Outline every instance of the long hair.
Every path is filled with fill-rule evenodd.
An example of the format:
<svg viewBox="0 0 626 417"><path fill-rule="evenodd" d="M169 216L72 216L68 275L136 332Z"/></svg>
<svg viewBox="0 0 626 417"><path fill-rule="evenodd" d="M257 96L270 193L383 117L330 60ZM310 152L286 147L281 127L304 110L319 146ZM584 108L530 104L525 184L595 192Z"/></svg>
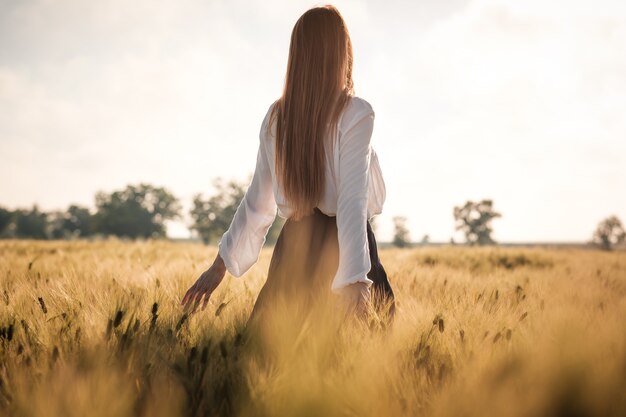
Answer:
<svg viewBox="0 0 626 417"><path fill-rule="evenodd" d="M350 97L354 95L352 76L353 52L348 29L339 11L332 5L310 8L297 21L292 31L286 75L282 96L276 102L272 109L268 127L276 120L275 170L278 183L293 210L293 218L297 220L313 211L324 192L326 159L325 152L327 138L334 138L338 119Z"/></svg>

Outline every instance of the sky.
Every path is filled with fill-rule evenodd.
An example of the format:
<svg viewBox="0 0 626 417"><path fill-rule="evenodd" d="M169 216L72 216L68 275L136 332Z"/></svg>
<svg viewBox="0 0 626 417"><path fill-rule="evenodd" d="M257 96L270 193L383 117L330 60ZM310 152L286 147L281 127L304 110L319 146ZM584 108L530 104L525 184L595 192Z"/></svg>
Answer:
<svg viewBox="0 0 626 417"><path fill-rule="evenodd" d="M370 102L376 114L372 145L378 154L388 192L382 213L375 220L378 241L392 239L394 216L406 216L412 240L419 240L427 233L432 241L463 240L454 226L453 209L468 200L492 199L502 217L493 221L494 239L503 242L588 241L599 221L613 213L626 222L626 2L619 0L585 1L563 0L462 0L396 1L335 1L347 24L353 41L355 94ZM43 210L63 209L74 203L94 208L94 194L122 189L128 184L143 182L165 187L181 199L186 214L196 193L210 194L215 177L248 181L254 170L260 125L269 105L281 95L292 27L302 13L320 3L288 0L160 1L0 0L0 206L25 209L36 203ZM169 236L189 237L188 218L167 225Z"/></svg>

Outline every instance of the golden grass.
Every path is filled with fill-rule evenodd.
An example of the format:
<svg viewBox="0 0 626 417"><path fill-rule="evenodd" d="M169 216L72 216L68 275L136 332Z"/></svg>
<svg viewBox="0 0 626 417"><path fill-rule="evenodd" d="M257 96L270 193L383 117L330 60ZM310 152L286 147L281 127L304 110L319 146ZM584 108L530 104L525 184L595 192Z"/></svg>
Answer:
<svg viewBox="0 0 626 417"><path fill-rule="evenodd" d="M273 328L271 351L241 341L246 320L267 272L272 249L264 249L259 262L242 278L227 276L205 311L185 319L179 303L181 296L213 258L216 249L194 244L163 242L110 242L58 242L0 241L0 414L27 416L125 416L230 415L253 416L579 416L626 415L626 252L607 253L577 249L542 249L449 247L381 250L380 255L396 293L399 308L393 328L380 332L352 325L335 328L322 320L292 327L287 316Z"/></svg>

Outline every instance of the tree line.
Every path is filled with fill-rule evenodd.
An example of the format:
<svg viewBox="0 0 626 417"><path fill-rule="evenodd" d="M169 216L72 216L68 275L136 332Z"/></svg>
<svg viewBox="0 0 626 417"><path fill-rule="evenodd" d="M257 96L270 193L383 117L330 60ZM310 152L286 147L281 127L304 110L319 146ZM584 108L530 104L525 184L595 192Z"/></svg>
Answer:
<svg viewBox="0 0 626 417"><path fill-rule="evenodd" d="M165 188L141 183L109 193L99 192L95 195L95 211L79 205L71 205L65 210L42 212L36 204L32 208L11 210L0 206L0 238L63 239L116 236L123 238L166 238L165 222L182 218L180 200ZM217 243L230 224L237 208L245 194L246 184L232 180L226 181L219 177L212 181L215 191L212 195L194 194L189 214L191 221L190 227L205 244ZM492 236L492 221L502 216L494 209L492 200L468 201L463 205L454 208L453 213L456 230L462 231L469 245L492 245L497 243ZM590 241L604 249L609 250L626 240L626 233L620 220L615 216L610 216L599 223ZM395 229L392 244L397 247L412 247L406 216L395 216L393 220ZM285 220L277 216L266 237L266 244L271 245L275 243ZM430 242L426 234L421 241L422 245Z"/></svg>
<svg viewBox="0 0 626 417"><path fill-rule="evenodd" d="M453 214L455 225L455 230L460 230L464 235L468 245L493 245L498 243L492 237L493 230L492 225L493 220L503 216L493 208L493 200L485 199L480 201L467 201L464 205L454 207ZM610 250L626 241L626 231L617 216L613 215L601 221L597 226L589 242L605 250ZM393 245L397 247L408 247L413 246L407 225L408 219L404 216L393 216L394 232ZM424 235L420 244L428 244L430 239L428 235ZM454 239L449 242L454 245Z"/></svg>
<svg viewBox="0 0 626 417"><path fill-rule="evenodd" d="M182 207L178 198L165 188L143 183L134 185L128 185L123 189L108 193L98 192L95 196L95 211L81 205L70 205L67 209L45 212L35 205L28 209L19 209L11 210L0 206L0 238L41 239L64 239L102 237L113 236L132 239L166 238L166 221L182 219ZM233 181L226 181L218 177L213 183L216 190L214 194L206 197L201 194L194 195L189 215L192 221L190 227L204 243L217 243L223 234L228 228L238 206L245 194L246 184ZM277 238L284 221L278 215L267 235L266 243L273 244Z"/></svg>

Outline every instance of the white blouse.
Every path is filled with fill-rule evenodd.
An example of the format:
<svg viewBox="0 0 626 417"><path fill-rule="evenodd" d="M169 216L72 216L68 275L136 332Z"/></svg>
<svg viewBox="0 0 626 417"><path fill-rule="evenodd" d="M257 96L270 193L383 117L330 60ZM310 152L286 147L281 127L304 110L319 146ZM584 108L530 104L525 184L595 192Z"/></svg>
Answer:
<svg viewBox="0 0 626 417"><path fill-rule="evenodd" d="M336 217L339 248L339 265L331 286L332 292L339 293L339 289L356 282L363 282L370 286L373 282L367 276L371 266L367 236L366 221L381 213L386 195L386 189L377 155L372 146L371 139L375 115L371 105L362 98L352 97L344 109L338 121L335 146L327 146L326 181L324 194L317 207L325 214ZM277 214L288 220L292 211L276 182L274 146L276 130L274 124L268 135L266 130L273 104L265 115L260 132L260 140L255 171L251 182L234 216L229 228L223 235L218 245L218 251L229 273L239 278L257 262L268 231Z"/></svg>

